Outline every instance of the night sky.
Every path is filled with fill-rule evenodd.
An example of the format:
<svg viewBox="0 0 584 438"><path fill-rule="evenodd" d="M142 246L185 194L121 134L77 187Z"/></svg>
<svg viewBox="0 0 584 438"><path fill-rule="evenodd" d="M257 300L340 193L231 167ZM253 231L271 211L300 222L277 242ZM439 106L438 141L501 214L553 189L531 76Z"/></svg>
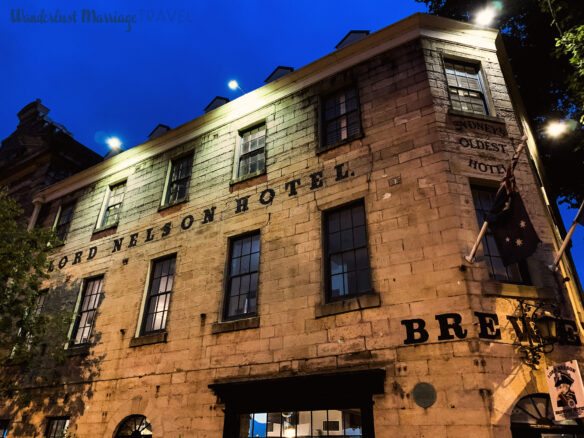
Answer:
<svg viewBox="0 0 584 438"><path fill-rule="evenodd" d="M229 90L226 83L236 78L245 92L258 88L278 65L291 66L297 69L333 51L335 46L351 29L376 31L416 12L425 12L425 6L412 0L396 1L256 1L127 1L123 3L96 0L49 2L14 0L0 6L0 97L0 138L6 138L18 124L16 113L25 105L38 97L51 111L49 116L66 127L77 140L102 155L108 152L105 137L118 136L126 149L142 143L159 122L174 128L203 114L203 110L216 95L236 99L242 92ZM575 235L573 252L580 275L584 279L584 227L579 227ZM577 211L561 208L568 227ZM94 22L107 15L115 17L117 23ZM45 19L46 23L24 23L33 17Z"/></svg>

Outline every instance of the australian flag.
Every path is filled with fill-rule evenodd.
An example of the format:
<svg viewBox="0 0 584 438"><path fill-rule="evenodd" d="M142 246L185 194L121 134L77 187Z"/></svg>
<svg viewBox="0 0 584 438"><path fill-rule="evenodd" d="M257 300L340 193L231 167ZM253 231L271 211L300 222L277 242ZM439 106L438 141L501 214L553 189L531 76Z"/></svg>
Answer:
<svg viewBox="0 0 584 438"><path fill-rule="evenodd" d="M515 183L514 170L518 160L518 153L513 158L512 164L508 169L495 198L493 206L486 219L491 230L504 265L507 266L525 259L534 253L540 241L538 236L530 220Z"/></svg>

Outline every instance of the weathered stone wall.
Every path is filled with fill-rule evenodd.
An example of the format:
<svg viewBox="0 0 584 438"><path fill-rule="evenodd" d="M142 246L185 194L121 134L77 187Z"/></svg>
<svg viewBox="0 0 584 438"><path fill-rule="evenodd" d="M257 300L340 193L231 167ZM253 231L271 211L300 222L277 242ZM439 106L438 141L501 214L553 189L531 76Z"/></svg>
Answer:
<svg viewBox="0 0 584 438"><path fill-rule="evenodd" d="M29 415L28 420L40 426L46 415L71 415L71 430L80 437L112 436L117 425L129 414L143 414L152 422L155 437L222 437L224 409L207 385L228 379L254 379L367 368L386 369L385 394L375 396L374 417L376 436L509 437L509 410L522 395L546 390L541 376L522 365L514 345L516 337L505 315L515 314L517 301L506 296L554 296L560 291L543 268L551 259L551 233L526 154L515 172L530 216L544 245L530 262L535 287L507 289L490 278L482 261L463 271L459 268L479 231L468 181L500 180L501 174L469 166L469 159L506 167L520 135L495 53L428 39L405 44L197 138L192 142L148 160L82 190L66 245L56 253L50 287L68 290L71 311L83 278L104 274L103 297L94 329L95 343L91 350L93 375L74 405L62 400L66 393L79 394L81 387L73 384L53 390L57 401ZM364 199L374 295L340 305L325 304L321 233L323 211L357 199ZM509 135L489 136L505 146L505 152L477 152L460 144L460 137L483 138L481 133L456 130L450 108L441 54L481 61L494 111ZM221 320L229 237L260 229L261 247L258 304L259 327L229 331ZM154 258L177 253L176 271L168 319L166 341L131 347L130 342L137 332L149 265ZM319 155L318 111L319 97L343 83L356 83L359 91L363 137ZM267 174L230 187L238 131L265 119ZM170 158L193 152L194 156L188 202L158 211ZM112 233L93 234L107 185L127 178L127 190L120 222ZM439 341L438 314L461 314L465 339ZM480 339L475 311L498 314L503 339L490 342ZM437 403L426 410L416 405L410 396L413 386L424 380L437 389ZM423 318L430 338L426 342L407 346L404 319ZM265 206L258 200L267 187L275 191L274 201ZM554 360L575 355L574 348L558 348ZM204 210L215 207L213 220L203 224ZM247 210L238 207L237 200L248 197ZM97 248L96 256L88 260L91 246ZM322 187L313 187L314 177L323 181ZM295 191L285 184L298 179ZM51 210L56 215L57 201Z"/></svg>

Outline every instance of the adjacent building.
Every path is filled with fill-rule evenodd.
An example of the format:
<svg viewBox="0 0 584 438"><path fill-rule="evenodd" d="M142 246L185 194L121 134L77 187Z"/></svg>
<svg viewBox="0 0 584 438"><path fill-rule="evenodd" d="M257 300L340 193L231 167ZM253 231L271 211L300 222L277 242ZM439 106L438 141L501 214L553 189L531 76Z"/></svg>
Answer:
<svg viewBox="0 0 584 438"><path fill-rule="evenodd" d="M76 437L374 437L461 437L580 436L582 428L576 420L554 421L544 366L583 358L580 340L582 313L581 291L567 257L557 275L548 270L561 237L546 195L537 150L515 88L500 36L497 31L418 13L375 33L360 31L346 37L336 51L304 67L286 73L262 87L39 192L33 200L47 212L36 225L63 227L64 245L53 255L45 307L60 307L75 315L66 347L71 369L60 386L28 388L35 402L23 409L6 402L0 409L9 436L58 436L66 429ZM529 137L515 173L524 204L541 241L535 255L505 268L490 234L486 235L475 263L464 261L494 200L494 194L523 135ZM559 332L552 340L532 327L547 318Z"/></svg>
<svg viewBox="0 0 584 438"><path fill-rule="evenodd" d="M62 125L52 120L47 116L50 110L39 99L28 104L18 112L19 123L16 129L10 136L3 140L0 149L0 187L6 188L8 194L19 202L23 208L23 217L28 220L34 210L32 198L39 191L58 181L62 180L101 161L102 157L75 140L70 132Z"/></svg>

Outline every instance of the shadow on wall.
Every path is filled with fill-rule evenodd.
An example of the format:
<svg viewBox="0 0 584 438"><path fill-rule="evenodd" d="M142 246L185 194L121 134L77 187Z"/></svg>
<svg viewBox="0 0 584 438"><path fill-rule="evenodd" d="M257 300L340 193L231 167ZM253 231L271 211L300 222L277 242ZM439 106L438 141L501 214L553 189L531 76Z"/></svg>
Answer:
<svg viewBox="0 0 584 438"><path fill-rule="evenodd" d="M52 289L46 297L42 312L46 324L40 339L31 341L31 357L26 363L16 366L10 364L0 370L0 382L3 386L0 395L7 394L5 399L0 398L0 415L4 418L10 419L10 436L23 437L44 436L50 417L67 417L74 419L84 414L87 403L93 398L93 382L100 374L100 365L106 355L98 356L91 355L91 348L101 342L101 333L92 332L89 343L74 346L69 342L68 337L71 326L75 327L76 320L74 312L82 281L66 281L59 287ZM102 290L99 301L103 299L104 294ZM92 320L98 317L96 312ZM70 433L66 436L76 436Z"/></svg>

